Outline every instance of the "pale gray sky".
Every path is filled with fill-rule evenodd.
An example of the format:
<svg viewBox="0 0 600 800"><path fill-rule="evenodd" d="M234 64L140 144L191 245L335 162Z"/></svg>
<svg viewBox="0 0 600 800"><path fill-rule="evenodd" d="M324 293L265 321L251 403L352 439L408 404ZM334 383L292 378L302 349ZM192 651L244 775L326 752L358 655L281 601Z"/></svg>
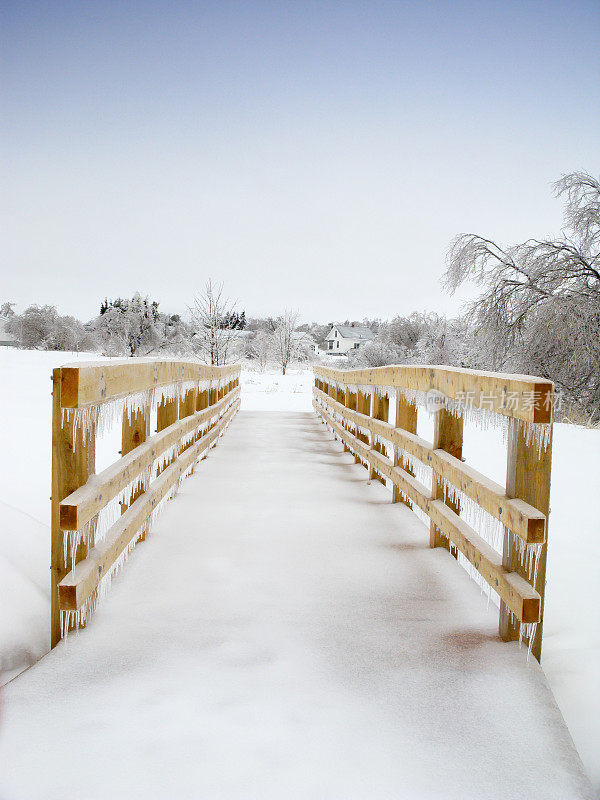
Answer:
<svg viewBox="0 0 600 800"><path fill-rule="evenodd" d="M249 315L276 314L286 307L299 308L304 321L384 316L424 309L457 313L458 301L443 294L439 284L447 246L455 233L475 230L505 243L560 232L561 204L551 196L551 181L577 168L597 172L599 147L598 75L599 5L593 2L394 2L390 3L260 2L3 3L2 128L4 172L1 300L57 304L60 311L88 319L97 313L101 298L141 292L159 300L163 311L182 311L209 276L221 281Z"/></svg>

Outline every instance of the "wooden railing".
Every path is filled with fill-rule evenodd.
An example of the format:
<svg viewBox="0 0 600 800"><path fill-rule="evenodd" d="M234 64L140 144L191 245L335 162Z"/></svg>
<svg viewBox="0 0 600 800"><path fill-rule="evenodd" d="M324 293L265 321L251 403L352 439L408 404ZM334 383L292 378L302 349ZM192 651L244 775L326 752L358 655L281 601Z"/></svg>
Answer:
<svg viewBox="0 0 600 800"><path fill-rule="evenodd" d="M239 408L239 366L211 367L192 362L136 360L68 364L53 371L51 600L51 647L72 628L83 627L114 575L137 542L143 540L158 512L221 434ZM95 471L96 438L117 420L122 430L121 459L96 475ZM151 435L150 424L156 415L156 435Z"/></svg>
<svg viewBox="0 0 600 800"><path fill-rule="evenodd" d="M552 442L553 383L529 376L499 374L437 366L414 366L410 365L351 371L314 367L313 407L349 451L369 469L369 480L375 477L392 489L392 502L404 502L429 522L431 547L446 547L479 581L498 594L500 609L499 635L505 640L525 640L538 661L541 653ZM499 485L466 463L463 457L463 421L504 427L507 445L507 469L506 486ZM433 443L417 435L417 410L424 407L434 414Z"/></svg>

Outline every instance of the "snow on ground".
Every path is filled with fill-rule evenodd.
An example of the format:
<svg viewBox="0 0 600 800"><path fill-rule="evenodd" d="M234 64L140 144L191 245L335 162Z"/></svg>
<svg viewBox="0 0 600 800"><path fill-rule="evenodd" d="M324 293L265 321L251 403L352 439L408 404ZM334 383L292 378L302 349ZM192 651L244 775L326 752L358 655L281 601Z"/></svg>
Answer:
<svg viewBox="0 0 600 800"><path fill-rule="evenodd" d="M0 473L0 583L5 589L0 607L0 682L5 682L38 659L48 649L51 382L51 368L70 361L96 359L98 355L15 351L3 347L0 351L0 407L2 455ZM545 625L542 664L556 698L597 792L600 788L600 693L596 690L600 680L600 617L592 611L597 605L600 569L600 542L598 520L600 513L600 432L563 425L555 426ZM312 374L295 366L284 377L274 368L264 371L242 370L242 406L243 410L278 411L311 411ZM505 472L505 450L498 432L466 428L464 453L469 462L502 484ZM118 430L98 447L98 469L116 459L119 446ZM419 433L431 440L431 418L425 412L419 415Z"/></svg>
<svg viewBox="0 0 600 800"><path fill-rule="evenodd" d="M285 376L281 375L281 370L268 369L263 372L257 370L243 369L241 377L242 398L241 405L242 410L280 411L284 410L293 411L312 411L311 395L313 383L312 373L308 370L291 367L286 372Z"/></svg>

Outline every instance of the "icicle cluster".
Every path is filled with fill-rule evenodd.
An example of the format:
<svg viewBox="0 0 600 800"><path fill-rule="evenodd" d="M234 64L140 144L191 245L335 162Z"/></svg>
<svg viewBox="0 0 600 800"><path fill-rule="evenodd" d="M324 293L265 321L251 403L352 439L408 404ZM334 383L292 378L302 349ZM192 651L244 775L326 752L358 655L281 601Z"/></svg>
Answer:
<svg viewBox="0 0 600 800"><path fill-rule="evenodd" d="M465 570L469 576L480 588L481 594L486 596L489 607L490 600L498 609L500 606L500 597L497 593L480 574L477 570L463 554L455 546L451 545L451 549L457 556L457 561Z"/></svg>
<svg viewBox="0 0 600 800"><path fill-rule="evenodd" d="M526 571L531 583L535 587L537 580L539 561L543 547L543 543L527 543L510 531L509 536L511 554L516 551L522 568Z"/></svg>
<svg viewBox="0 0 600 800"><path fill-rule="evenodd" d="M440 475L440 480L442 484L444 493L444 500L449 500L460 507L460 516L499 554L503 553L504 531L504 525L464 493Z"/></svg>
<svg viewBox="0 0 600 800"><path fill-rule="evenodd" d="M116 422L120 422L125 413L130 420L133 414L148 410L164 403L183 399L189 391L197 390L201 392L206 391L212 388L222 389L231 381L230 377L211 382L207 380L178 382L154 387L147 390L129 394L100 403L93 404L80 409L62 409L62 426L67 422L74 422L74 437L81 435L86 444L92 436L101 436L109 431Z"/></svg>
<svg viewBox="0 0 600 800"><path fill-rule="evenodd" d="M416 479L428 489L431 490L433 477L433 471L431 467L425 464L418 459L414 458L411 454L401 448L398 448L398 453L404 463L410 470Z"/></svg>
<svg viewBox="0 0 600 800"><path fill-rule="evenodd" d="M524 639L528 641L528 649L527 660L529 661L532 651L538 623L534 622L530 623L519 622L519 646L521 647Z"/></svg>

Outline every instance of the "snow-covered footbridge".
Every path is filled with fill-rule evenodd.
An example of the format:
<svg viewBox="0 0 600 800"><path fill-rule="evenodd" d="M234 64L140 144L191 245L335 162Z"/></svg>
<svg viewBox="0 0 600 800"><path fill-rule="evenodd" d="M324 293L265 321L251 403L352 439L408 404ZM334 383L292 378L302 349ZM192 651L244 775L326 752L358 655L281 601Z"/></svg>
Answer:
<svg viewBox="0 0 600 800"><path fill-rule="evenodd" d="M239 411L239 368L142 361L61 368L54 373L53 485L53 651L6 687L3 697L0 755L4 791L9 798L453 798L552 799L592 797L589 785L538 661L511 639L523 637L539 655L551 435L551 385L520 376L494 376L437 368L398 367L351 374L316 368L313 413ZM508 420L508 486L500 487L467 466L461 459L464 391L485 390L487 405L476 397L469 412L504 415ZM122 459L95 475L94 440L113 417L122 423ZM435 441L429 444L416 435L416 408L435 389ZM483 601L479 587L451 555L457 556L494 588L500 607L500 637L497 608ZM139 540L121 578L107 592L113 575ZM525 393L533 391L550 407L523 404ZM156 515L179 486L177 499Z"/></svg>

